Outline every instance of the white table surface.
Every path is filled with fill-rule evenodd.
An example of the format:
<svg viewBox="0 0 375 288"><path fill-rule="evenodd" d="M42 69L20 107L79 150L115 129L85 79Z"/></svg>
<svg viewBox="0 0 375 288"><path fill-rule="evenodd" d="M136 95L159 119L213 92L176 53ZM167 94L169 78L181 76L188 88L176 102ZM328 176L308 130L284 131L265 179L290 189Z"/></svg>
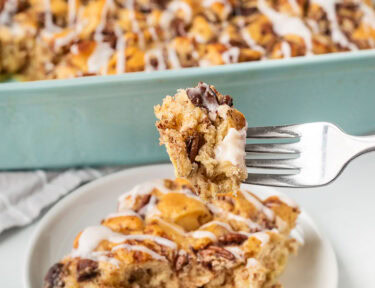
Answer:
<svg viewBox="0 0 375 288"><path fill-rule="evenodd" d="M375 152L361 157L352 162L337 181L326 187L302 190L282 189L300 204L313 218L322 231L330 239L337 256L339 267L339 288L375 287L375 244ZM0 288L14 288L23 287L24 259L30 238L39 222L37 221L25 228L9 230L0 235Z"/></svg>

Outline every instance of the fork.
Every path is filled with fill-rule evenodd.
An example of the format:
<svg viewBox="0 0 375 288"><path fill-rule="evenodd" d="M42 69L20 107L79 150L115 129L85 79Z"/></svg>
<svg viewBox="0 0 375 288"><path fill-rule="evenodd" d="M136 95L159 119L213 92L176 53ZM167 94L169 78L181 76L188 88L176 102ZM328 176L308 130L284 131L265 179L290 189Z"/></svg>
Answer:
<svg viewBox="0 0 375 288"><path fill-rule="evenodd" d="M246 159L246 166L254 170L265 169L274 173L256 173L248 172L248 178L244 182L250 184L284 187L313 187L327 185L338 177L350 161L362 154L375 150L375 135L369 136L354 136L347 134L332 123L324 122L317 122L295 125L247 128L247 139L271 139L280 143L246 144L245 149L247 153L247 158L255 153L262 155L263 159ZM281 143L284 138L294 141L293 143ZM285 159L279 159L281 155Z"/></svg>

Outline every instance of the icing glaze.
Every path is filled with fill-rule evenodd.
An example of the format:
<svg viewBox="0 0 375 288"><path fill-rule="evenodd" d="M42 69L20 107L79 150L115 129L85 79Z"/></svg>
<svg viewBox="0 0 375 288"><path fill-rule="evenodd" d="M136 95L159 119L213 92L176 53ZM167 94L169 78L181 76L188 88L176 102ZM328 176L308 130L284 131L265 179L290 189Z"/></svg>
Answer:
<svg viewBox="0 0 375 288"><path fill-rule="evenodd" d="M216 146L215 151L215 156L216 160L220 162L229 161L234 165L241 169L246 169L245 164L245 158L246 154L245 149L246 139L246 135L247 125L239 131L234 128L229 128L228 132L222 141Z"/></svg>
<svg viewBox="0 0 375 288"><path fill-rule="evenodd" d="M265 15L266 15L273 24L273 28L276 33L281 36L291 35L295 35L299 36L304 39L305 45L306 45L307 55L312 53L312 38L310 30L306 26L300 18L296 17L289 16L285 14L279 13L270 7L265 0L258 0L258 9Z"/></svg>
<svg viewBox="0 0 375 288"><path fill-rule="evenodd" d="M107 74L106 73L108 66L108 62L114 51L113 50L109 44L110 43L102 42L97 42L95 48L93 52L90 56L87 62L88 68L88 72L91 73L96 73L101 72L101 69L103 69L103 74Z"/></svg>

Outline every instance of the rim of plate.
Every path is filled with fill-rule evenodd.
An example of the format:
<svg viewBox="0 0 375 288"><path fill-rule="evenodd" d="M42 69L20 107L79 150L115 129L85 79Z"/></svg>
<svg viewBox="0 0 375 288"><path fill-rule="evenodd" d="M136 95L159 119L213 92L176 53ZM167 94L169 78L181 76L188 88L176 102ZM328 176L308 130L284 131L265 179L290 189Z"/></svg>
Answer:
<svg viewBox="0 0 375 288"><path fill-rule="evenodd" d="M164 164L155 164L139 166L122 170L95 180L84 185L72 191L56 203L41 219L33 233L27 249L23 273L23 279L24 287L29 288L35 288L30 286L31 280L30 268L32 263L32 254L38 241L40 236L47 225L53 219L55 215L61 212L68 203L72 202L86 192L96 186L105 184L105 183L114 181L116 179L123 177L123 174L136 174L144 172L144 170L154 170L160 168L172 167L171 164L166 163ZM305 209L301 208L301 213L299 217L308 222L322 240L322 242L328 247L327 251L334 262L334 267L332 267L335 281L334 287L338 287L338 268L337 259L332 246L330 242L326 236L320 232L312 218L306 213ZM262 191L266 190L270 191L269 195L280 195L284 196L285 194L272 187L243 184L246 186L252 187L252 190Z"/></svg>

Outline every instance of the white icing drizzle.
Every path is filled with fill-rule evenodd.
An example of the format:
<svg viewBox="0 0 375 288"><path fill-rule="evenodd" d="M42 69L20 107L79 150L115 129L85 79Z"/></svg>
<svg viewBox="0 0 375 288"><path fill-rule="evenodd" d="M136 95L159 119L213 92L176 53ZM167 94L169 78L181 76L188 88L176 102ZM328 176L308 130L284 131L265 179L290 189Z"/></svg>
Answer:
<svg viewBox="0 0 375 288"><path fill-rule="evenodd" d="M171 191L169 189L165 187L163 179L155 179L155 180L147 182L134 186L131 190L126 192L120 196L118 200L119 202L119 211L121 211L124 209L128 209L132 207L135 203L135 201L138 196L150 194L154 189L158 189L161 193L167 193ZM129 197L131 202L129 208L127 205L125 206L124 200Z"/></svg>
<svg viewBox="0 0 375 288"><path fill-rule="evenodd" d="M57 37L54 42L54 49L57 50L59 48L64 46L68 44L72 41L74 40L77 35L77 32L74 30L64 35L66 36L61 37Z"/></svg>
<svg viewBox="0 0 375 288"><path fill-rule="evenodd" d="M229 15L232 11L232 7L230 3L226 0L204 0L202 4L202 6L208 8L215 4L215 3L219 3L223 4L225 11L225 15Z"/></svg>
<svg viewBox="0 0 375 288"><path fill-rule="evenodd" d="M85 21L83 21L81 22L76 24L75 27L71 28L71 31L63 36L58 34L54 42L54 49L57 50L61 47L68 45L70 43L80 34L84 27ZM78 50L77 49L77 53L74 54L78 54ZM74 46L73 44L72 47Z"/></svg>
<svg viewBox="0 0 375 288"><path fill-rule="evenodd" d="M5 24L9 24L7 23L11 22L11 19L14 13L16 13L18 8L18 0L6 0L4 5L3 9L0 14L0 24L4 25Z"/></svg>
<svg viewBox="0 0 375 288"><path fill-rule="evenodd" d="M358 4L363 13L363 22L367 23L369 25L374 29L375 29L375 13L373 8L369 6L361 0L357 0L356 3L357 4Z"/></svg>
<svg viewBox="0 0 375 288"><path fill-rule="evenodd" d="M145 71L150 72L150 71L161 70L166 70L167 68L167 66L164 59L163 50L162 48L155 48L151 50L148 50L145 54ZM158 64L156 68L155 67L151 65L150 61L152 58L156 58L158 62Z"/></svg>
<svg viewBox="0 0 375 288"><path fill-rule="evenodd" d="M200 61L199 59L199 66L202 67L208 67L212 66L212 64L209 60L205 59L201 59Z"/></svg>
<svg viewBox="0 0 375 288"><path fill-rule="evenodd" d="M124 38L123 32L120 26L116 24L115 29L115 34L117 39L116 46L117 55L116 68L116 73L119 74L126 72L126 53L125 55L126 49L126 41Z"/></svg>
<svg viewBox="0 0 375 288"><path fill-rule="evenodd" d="M109 9L113 7L114 5L113 0L105 0L105 2L102 9L100 17L100 21L97 27L96 28L94 36L95 41L100 42L104 39L103 38L102 32L105 27L107 20L107 16Z"/></svg>
<svg viewBox="0 0 375 288"><path fill-rule="evenodd" d="M171 249L177 249L177 244L165 238L163 238L158 236L145 234L137 235L133 234L125 235L115 232L105 226L92 226L85 229L80 236L78 243L78 248L73 250L72 257L80 257L84 258L92 252L94 251L101 241L106 240L112 243L120 243L129 240L137 240L141 241L148 240L152 241L160 245L165 246Z"/></svg>
<svg viewBox="0 0 375 288"><path fill-rule="evenodd" d="M357 46L349 41L345 35L341 30L336 16L336 6L337 0L311 0L311 3L315 3L319 5L326 13L328 19L330 23L331 33L332 40L336 43L337 43L344 47L348 48L352 50L358 50Z"/></svg>
<svg viewBox="0 0 375 288"><path fill-rule="evenodd" d="M76 18L76 0L68 0L68 23L71 27L74 23Z"/></svg>
<svg viewBox="0 0 375 288"><path fill-rule="evenodd" d="M77 44L75 44L71 46L70 49L71 53L75 54L75 55L79 54L79 49Z"/></svg>
<svg viewBox="0 0 375 288"><path fill-rule="evenodd" d="M91 73L99 73L101 69L104 69L103 74L106 74L109 59L113 53L113 49L110 47L109 43L101 42L97 42L96 45L95 49L91 55L90 56L87 63L88 67L88 72Z"/></svg>
<svg viewBox="0 0 375 288"><path fill-rule="evenodd" d="M249 219L242 217L242 216L231 213L226 213L226 217L227 215L228 219L232 219L236 221L245 223L248 227L252 229L256 229L260 227L259 226L258 224L254 222Z"/></svg>
<svg viewBox="0 0 375 288"><path fill-rule="evenodd" d="M154 27L150 26L148 27L150 28L148 28L151 35L153 41L158 41L159 39L159 38L156 31Z"/></svg>
<svg viewBox="0 0 375 288"><path fill-rule="evenodd" d="M300 18L296 17L292 17L285 14L279 13L270 7L268 5L265 0L258 0L258 8L260 12L267 16L273 24L273 28L277 34L281 36L292 35L297 35L304 39L306 47L306 55L310 55L312 52L312 39L310 30L306 26ZM327 1L323 0L321 1Z"/></svg>
<svg viewBox="0 0 375 288"><path fill-rule="evenodd" d="M256 198L250 193L246 191L241 191L242 195L244 196L246 200L255 206L257 210L263 212L269 220L273 220L275 217L275 215L273 211L264 205Z"/></svg>
<svg viewBox="0 0 375 288"><path fill-rule="evenodd" d="M235 246L226 246L225 249L232 253L235 257L236 258L242 262L243 262L245 258L243 250L239 247Z"/></svg>
<svg viewBox="0 0 375 288"><path fill-rule="evenodd" d="M134 216L140 218L140 215L134 211L130 209L126 209L128 210L123 210L120 212L112 213L108 215L105 219L107 220L109 219L125 216Z"/></svg>
<svg viewBox="0 0 375 288"><path fill-rule="evenodd" d="M299 13L300 11L299 5L298 4L296 0L288 0L289 4L295 13Z"/></svg>
<svg viewBox="0 0 375 288"><path fill-rule="evenodd" d="M192 18L192 10L190 6L185 1L181 0L177 0L170 2L169 5L168 4L167 9L174 13L172 14L175 15L179 10L183 10L184 19L185 23L190 23Z"/></svg>
<svg viewBox="0 0 375 288"><path fill-rule="evenodd" d="M241 169L246 169L245 162L245 158L246 154L245 150L246 138L247 125L239 131L234 128L230 128L222 141L216 146L215 151L215 159L220 162L228 161L234 165Z"/></svg>
<svg viewBox="0 0 375 288"><path fill-rule="evenodd" d="M255 40L252 37L250 33L247 29L243 28L241 28L240 32L242 37L248 46L252 49L256 51L258 51L262 53L265 53L265 49L261 46L256 44Z"/></svg>
<svg viewBox="0 0 375 288"><path fill-rule="evenodd" d="M295 239L302 245L304 245L304 234L301 226L297 224L297 226L290 232L290 236Z"/></svg>
<svg viewBox="0 0 375 288"><path fill-rule="evenodd" d="M130 191L126 192L120 196L118 200L119 202L119 206L118 210L121 211L132 208L135 203L135 201L138 196L150 194L156 188L160 193L164 194L173 193L179 193L183 194L188 197L198 201L204 204L203 200L193 193L190 189L186 188L182 189L178 191L173 191L164 186L164 179L155 179L155 180L144 183L136 186L132 189ZM146 211L143 212L143 209L148 209L146 213L158 214L156 206L156 197L152 196L148 204L139 211L139 214L145 213ZM125 200L128 198L129 202Z"/></svg>
<svg viewBox="0 0 375 288"><path fill-rule="evenodd" d="M254 258L249 258L248 257L247 262L246 268L254 267L259 265L259 262Z"/></svg>
<svg viewBox="0 0 375 288"><path fill-rule="evenodd" d="M214 242L217 241L217 238L215 234L211 232L207 231L203 231L200 230L196 231L189 233L189 235L193 238L199 239L204 238L208 238Z"/></svg>
<svg viewBox="0 0 375 288"><path fill-rule="evenodd" d="M204 238L208 238L212 240L213 242L217 241L217 238L215 234L211 232L199 230L187 233L179 226L173 224L166 221L159 217L154 217L157 221L170 228L181 235L185 236L186 237L190 237L198 239ZM201 229L205 228L203 226L199 228Z"/></svg>
<svg viewBox="0 0 375 288"><path fill-rule="evenodd" d="M285 41L284 40L281 44L281 50L284 57L285 58L290 58L291 56L291 48L289 43Z"/></svg>
<svg viewBox="0 0 375 288"><path fill-rule="evenodd" d="M121 249L125 249L129 251L140 251L144 253L148 254L153 258L157 260L165 260L167 259L163 256L144 246L138 245L121 244L116 246L111 250L114 251Z"/></svg>
<svg viewBox="0 0 375 288"><path fill-rule="evenodd" d="M261 241L261 246L263 246L269 242L270 238L270 236L265 232L259 232L251 234L251 236L256 238Z"/></svg>
<svg viewBox="0 0 375 288"><path fill-rule="evenodd" d="M228 212L212 204L208 203L207 206L212 213L218 215L220 215L229 219L232 219L238 222L242 222L246 224L250 229L256 229L261 227L256 223L250 220L239 215L233 214L235 213Z"/></svg>
<svg viewBox="0 0 375 288"><path fill-rule="evenodd" d="M199 34L195 34L194 37L196 41L197 42L203 44L205 44L207 41L203 36Z"/></svg>
<svg viewBox="0 0 375 288"><path fill-rule="evenodd" d="M212 220L214 221L211 221L201 226L200 229L203 229L213 225L217 225L222 227L226 229L226 230L230 232L234 232L230 225L227 223L216 220Z"/></svg>
<svg viewBox="0 0 375 288"><path fill-rule="evenodd" d="M168 58L173 69L177 69L181 68L181 65L177 54L175 48L171 47L168 47L167 51L168 53Z"/></svg>
<svg viewBox="0 0 375 288"><path fill-rule="evenodd" d="M159 222L175 231L176 232L182 235L185 235L185 231L179 226L173 224L169 222L164 220L161 218L157 216L152 218L156 219Z"/></svg>
<svg viewBox="0 0 375 288"><path fill-rule="evenodd" d="M161 27L164 31L168 31L170 24L174 17L174 13L171 12L167 10L164 10L162 13L160 20L160 25Z"/></svg>
<svg viewBox="0 0 375 288"><path fill-rule="evenodd" d="M152 195L147 205L146 205L140 209L138 213L143 216L146 217L146 216L151 217L151 216L160 214L160 212L157 208L156 206L157 202L157 198L153 195Z"/></svg>
<svg viewBox="0 0 375 288"><path fill-rule="evenodd" d="M109 251L94 251L90 253L86 254L76 255L73 250L70 256L73 257L78 257L95 261L100 262L98 261L108 262L113 265L116 266L120 265L119 264L119 261L115 258L107 256L109 255Z"/></svg>
<svg viewBox="0 0 375 288"><path fill-rule="evenodd" d="M313 33L318 34L319 32L319 27L316 21L315 21L311 19L306 19L307 24L309 25L313 32Z"/></svg>
<svg viewBox="0 0 375 288"><path fill-rule="evenodd" d="M53 22L50 0L43 0L44 2L44 12L45 20L44 18L45 24L45 29L46 31L51 33L55 33L61 30L61 28L55 25Z"/></svg>
<svg viewBox="0 0 375 288"><path fill-rule="evenodd" d="M241 50L237 47L232 47L223 53L222 54L222 58L225 64L237 63L239 59L240 51Z"/></svg>
<svg viewBox="0 0 375 288"><path fill-rule="evenodd" d="M219 42L224 44L228 46L230 46L230 36L228 32L224 32L221 36L220 35Z"/></svg>
<svg viewBox="0 0 375 288"><path fill-rule="evenodd" d="M131 21L132 27L133 32L137 34L138 36L140 46L143 50L145 47L145 42L144 35L139 26L138 20L136 19L134 3L134 0L126 0L126 8L128 9L129 15Z"/></svg>

